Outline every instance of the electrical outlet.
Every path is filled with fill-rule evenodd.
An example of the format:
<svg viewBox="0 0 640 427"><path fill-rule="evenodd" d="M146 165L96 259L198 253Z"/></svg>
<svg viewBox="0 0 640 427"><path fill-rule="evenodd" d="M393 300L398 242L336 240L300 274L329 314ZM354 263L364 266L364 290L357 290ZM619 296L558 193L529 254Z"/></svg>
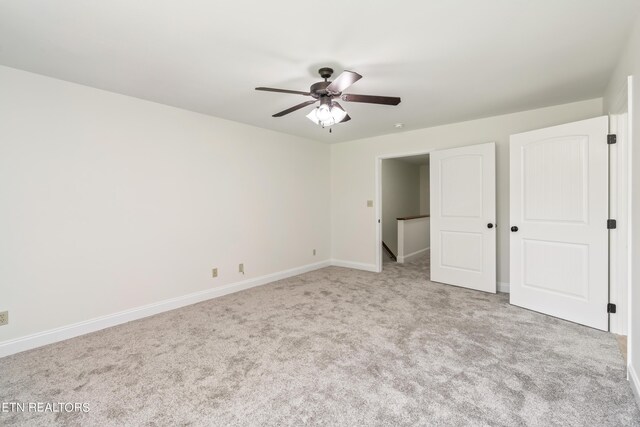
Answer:
<svg viewBox="0 0 640 427"><path fill-rule="evenodd" d="M313 249L313 254L315 257L316 253L316 249Z"/></svg>
<svg viewBox="0 0 640 427"><path fill-rule="evenodd" d="M244 269L244 265L245 264L241 263L240 262L238 270L240 274L241 273L243 274L245 273Z"/></svg>
<svg viewBox="0 0 640 427"><path fill-rule="evenodd" d="M214 278L218 277L218 268L213 268L212 271L212 277Z"/></svg>
<svg viewBox="0 0 640 427"><path fill-rule="evenodd" d="M4 312L0 312L0 326L5 325L7 325L9 321L9 318L8 311L2 311Z"/></svg>

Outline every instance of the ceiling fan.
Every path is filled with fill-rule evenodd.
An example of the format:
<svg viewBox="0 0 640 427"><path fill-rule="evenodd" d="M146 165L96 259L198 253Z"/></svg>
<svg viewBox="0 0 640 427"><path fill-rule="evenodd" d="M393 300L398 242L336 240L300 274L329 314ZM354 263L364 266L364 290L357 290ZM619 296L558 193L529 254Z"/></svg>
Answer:
<svg viewBox="0 0 640 427"><path fill-rule="evenodd" d="M257 87L256 90L263 91L286 93L307 96L314 98L277 113L272 117L280 117L320 101L320 105L312 110L307 116L310 120L324 128L336 124L345 122L351 119L344 109L334 98L338 98L343 101L388 105L398 105L402 100L398 97L394 97L350 94L346 94L342 92L363 77L359 74L351 71L343 71L334 81L327 81L333 75L333 69L326 67L319 69L319 74L325 80L312 84L308 92L264 87Z"/></svg>

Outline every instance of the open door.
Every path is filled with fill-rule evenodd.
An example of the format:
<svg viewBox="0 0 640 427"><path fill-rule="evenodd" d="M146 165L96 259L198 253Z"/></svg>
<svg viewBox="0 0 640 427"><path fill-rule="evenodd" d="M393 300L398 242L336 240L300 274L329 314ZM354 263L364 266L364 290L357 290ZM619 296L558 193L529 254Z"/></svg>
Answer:
<svg viewBox="0 0 640 427"><path fill-rule="evenodd" d="M431 255L431 280L487 292L496 293L496 280L495 167L495 143L488 143L478 145L435 151L430 153Z"/></svg>
<svg viewBox="0 0 640 427"><path fill-rule="evenodd" d="M608 300L608 147L607 143L608 117L598 118L512 135L510 142L510 287L512 304L599 329L608 330L607 304Z"/></svg>

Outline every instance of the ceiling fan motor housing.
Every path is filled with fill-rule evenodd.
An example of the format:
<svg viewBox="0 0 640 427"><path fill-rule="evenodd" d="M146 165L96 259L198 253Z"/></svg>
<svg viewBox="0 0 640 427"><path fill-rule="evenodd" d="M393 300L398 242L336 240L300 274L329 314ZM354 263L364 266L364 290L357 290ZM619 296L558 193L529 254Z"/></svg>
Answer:
<svg viewBox="0 0 640 427"><path fill-rule="evenodd" d="M322 82L318 82L310 86L310 92L311 96L317 99L318 99L324 96L328 96L329 94L326 89L331 83L332 82L324 81Z"/></svg>

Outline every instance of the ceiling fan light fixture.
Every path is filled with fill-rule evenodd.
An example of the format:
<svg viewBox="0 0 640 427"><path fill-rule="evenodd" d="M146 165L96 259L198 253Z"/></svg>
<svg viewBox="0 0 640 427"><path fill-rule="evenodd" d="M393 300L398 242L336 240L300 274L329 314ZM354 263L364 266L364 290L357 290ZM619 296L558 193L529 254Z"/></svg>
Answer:
<svg viewBox="0 0 640 427"><path fill-rule="evenodd" d="M340 106L333 104L331 108L331 112L332 116L335 121L335 123L339 123L343 121L347 114L345 110L343 110Z"/></svg>
<svg viewBox="0 0 640 427"><path fill-rule="evenodd" d="M316 124L322 127L326 127L331 126L335 124L335 120L333 118L329 113L328 117L324 120L320 120L318 116L319 111L320 107L317 107L312 110L306 117Z"/></svg>
<svg viewBox="0 0 640 427"><path fill-rule="evenodd" d="M347 113L343 109L336 105L323 104L318 107L313 109L306 117L316 124L322 127L328 127L341 122L345 117Z"/></svg>
<svg viewBox="0 0 640 427"><path fill-rule="evenodd" d="M331 107L327 104L323 104L318 107L317 108L316 112L316 116L320 122L324 122L330 120L332 117Z"/></svg>
<svg viewBox="0 0 640 427"><path fill-rule="evenodd" d="M320 125L320 122L317 116L317 113L318 107L314 108L313 108L306 117L313 122L318 125Z"/></svg>

